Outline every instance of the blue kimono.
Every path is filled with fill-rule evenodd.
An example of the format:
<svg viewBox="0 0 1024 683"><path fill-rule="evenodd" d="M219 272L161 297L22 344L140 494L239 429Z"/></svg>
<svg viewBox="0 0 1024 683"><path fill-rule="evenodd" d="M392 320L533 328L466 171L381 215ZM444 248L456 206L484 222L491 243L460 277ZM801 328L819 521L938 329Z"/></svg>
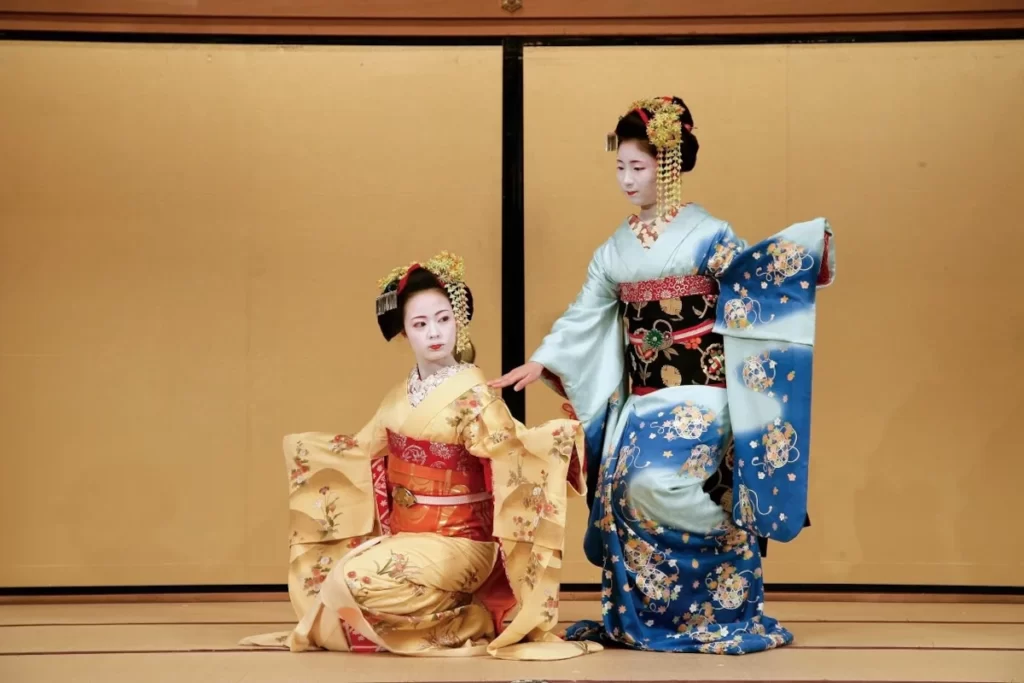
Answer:
<svg viewBox="0 0 1024 683"><path fill-rule="evenodd" d="M602 622L583 621L570 628L567 636L646 650L738 654L761 651L791 643L792 634L763 612L763 582L758 539L792 540L804 528L806 512L812 373L816 291L832 282L834 261L829 224L821 218L792 226L761 243L747 247L727 224L691 203L653 232L630 219L594 253L583 289L531 359L546 367L545 378L568 399L586 431L588 479L594 497L583 547L589 561L602 568Z"/></svg>

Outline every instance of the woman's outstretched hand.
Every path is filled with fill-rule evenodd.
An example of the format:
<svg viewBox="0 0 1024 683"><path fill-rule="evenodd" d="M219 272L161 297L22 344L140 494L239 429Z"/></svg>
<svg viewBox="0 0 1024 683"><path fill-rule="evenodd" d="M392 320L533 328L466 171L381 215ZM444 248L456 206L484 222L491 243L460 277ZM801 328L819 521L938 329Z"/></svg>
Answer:
<svg viewBox="0 0 1024 683"><path fill-rule="evenodd" d="M545 369L543 365L531 361L510 371L498 379L488 382L488 385L493 388L503 388L513 385L516 392L522 391L525 387L539 379Z"/></svg>

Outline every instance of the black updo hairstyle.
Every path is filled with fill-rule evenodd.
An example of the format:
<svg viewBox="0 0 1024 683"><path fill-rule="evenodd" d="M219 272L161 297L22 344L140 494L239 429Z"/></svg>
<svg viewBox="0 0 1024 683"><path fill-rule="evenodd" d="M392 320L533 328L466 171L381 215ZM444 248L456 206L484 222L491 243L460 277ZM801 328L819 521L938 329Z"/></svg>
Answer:
<svg viewBox="0 0 1024 683"><path fill-rule="evenodd" d="M382 333L386 340L390 341L399 335L404 331L404 313L406 305L413 295L430 290L437 290L444 294L450 301L451 297L442 282L430 271L421 267L412 270L408 275L397 297L397 307L383 313L377 314L378 324ZM464 285L466 297L468 321L472 321L474 310L474 306L472 293L468 285ZM472 363L475 359L475 350L471 343L470 348L457 355L457 359L461 362Z"/></svg>
<svg viewBox="0 0 1024 683"><path fill-rule="evenodd" d="M619 145L628 140L633 140L638 142L643 150L653 157L657 157L657 150L650 142L647 135L647 125L637 110L633 110L620 119L615 129L615 134ZM691 112L682 99L678 97L673 97L672 102L683 107L684 111L680 117L682 125L682 141L681 145L682 167L682 173L692 171L696 165L699 143L697 138L690 129L695 125ZM645 110L649 118L653 113Z"/></svg>

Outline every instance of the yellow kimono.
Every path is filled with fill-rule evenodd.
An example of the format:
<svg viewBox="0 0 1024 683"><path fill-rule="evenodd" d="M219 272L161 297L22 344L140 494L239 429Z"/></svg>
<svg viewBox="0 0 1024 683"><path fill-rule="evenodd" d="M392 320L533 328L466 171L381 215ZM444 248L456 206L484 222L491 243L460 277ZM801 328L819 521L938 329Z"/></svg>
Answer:
<svg viewBox="0 0 1024 683"><path fill-rule="evenodd" d="M289 594L300 623L291 633L252 637L242 644L304 650L379 651L422 656L490 655L506 659L565 659L601 649L595 643L565 642L551 631L558 622L558 596L568 496L586 494L582 468L583 432L577 420L555 420L530 429L517 422L477 367L465 365L445 369L412 391L413 380L403 381L387 394L372 420L354 437L309 433L286 436L284 446L290 479L290 549ZM518 608L509 624L503 622Z"/></svg>

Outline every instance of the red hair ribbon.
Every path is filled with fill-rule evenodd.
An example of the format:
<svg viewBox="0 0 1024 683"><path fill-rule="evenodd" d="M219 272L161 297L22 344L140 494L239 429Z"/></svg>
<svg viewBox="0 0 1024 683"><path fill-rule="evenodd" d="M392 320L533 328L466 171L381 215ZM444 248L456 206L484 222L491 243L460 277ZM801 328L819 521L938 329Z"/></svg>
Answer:
<svg viewBox="0 0 1024 683"><path fill-rule="evenodd" d="M407 283L409 276L416 270L421 269L421 265L413 263L409 268L406 273L399 281L396 289L396 293L399 294L402 292Z"/></svg>
<svg viewBox="0 0 1024 683"><path fill-rule="evenodd" d="M405 275L399 280L396 290L396 294L401 294L405 287L410 276L413 272L423 268L420 264L414 262L409 268ZM449 284L442 281L434 276L442 285L446 286Z"/></svg>
<svg viewBox="0 0 1024 683"><path fill-rule="evenodd" d="M647 113L644 109L640 108L636 108L635 110L641 118L646 126L649 122L649 117ZM683 127L689 132L691 132L693 127L692 124L685 124L684 122ZM672 101L672 97L662 97L663 101L670 102Z"/></svg>

